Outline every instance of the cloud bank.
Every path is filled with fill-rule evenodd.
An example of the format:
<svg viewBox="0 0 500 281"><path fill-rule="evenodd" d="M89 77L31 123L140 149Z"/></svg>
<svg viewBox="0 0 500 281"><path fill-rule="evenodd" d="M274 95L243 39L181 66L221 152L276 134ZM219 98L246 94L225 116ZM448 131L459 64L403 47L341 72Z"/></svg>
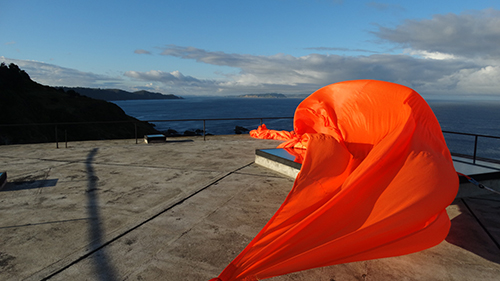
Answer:
<svg viewBox="0 0 500 281"><path fill-rule="evenodd" d="M0 62L7 64L14 63L29 74L32 80L45 85L58 86L81 87L79 86L88 87L120 87L124 80L120 77L113 77L86 72L81 71L69 68L62 67L52 64L35 61L11 59L0 56Z"/></svg>
<svg viewBox="0 0 500 281"><path fill-rule="evenodd" d="M109 77L43 63L30 61L10 60L24 69L39 82L51 85L88 86L108 84L117 85L124 83L132 87L152 90L180 95L229 95L233 94L274 92L289 93L310 93L323 86L340 81L358 79L376 79L398 83L408 86L423 94L500 94L500 11L489 9L480 11L471 11L461 14L436 15L429 19L407 20L394 27L378 26L371 34L384 42L401 49L400 53L392 54L384 54L362 49L352 49L335 46L303 47L313 53L303 56L280 54L264 56L213 51L188 46L168 45L162 48L160 53L154 54L142 49L135 50L135 54L147 54L184 60L191 60L201 64L228 67L236 70L230 73L218 73L219 79L207 79L184 74L166 65L164 70L137 71L130 69L124 72L121 78ZM362 52L370 55L348 56L325 54L330 51L347 51Z"/></svg>
<svg viewBox="0 0 500 281"><path fill-rule="evenodd" d="M491 10L475 11L459 14L436 15L430 19L416 20L408 20L393 28L380 26L371 33L380 39L404 49L400 54L374 54L367 56L343 56L314 53L304 56L296 56L281 54L262 56L209 51L200 48L169 45L163 48L161 55L195 61L199 63L236 68L240 72L224 76L224 81L202 80L179 73L128 72L127 76L144 81L154 81L170 85L175 84L184 86L203 87L207 93L228 93L277 91L289 93L308 93L328 84L346 80L359 79L376 79L398 83L411 87L420 92L432 94L500 94L500 28L500 11ZM347 48L331 47L309 47L304 49L319 51L340 50L348 50ZM353 50L367 52L367 50Z"/></svg>
<svg viewBox="0 0 500 281"><path fill-rule="evenodd" d="M408 20L395 28L380 27L375 35L382 39L416 50L426 51L432 53L443 53L465 58L500 59L500 23L500 11L489 9L481 11L473 11L458 15L454 14L436 15L431 19L419 20Z"/></svg>

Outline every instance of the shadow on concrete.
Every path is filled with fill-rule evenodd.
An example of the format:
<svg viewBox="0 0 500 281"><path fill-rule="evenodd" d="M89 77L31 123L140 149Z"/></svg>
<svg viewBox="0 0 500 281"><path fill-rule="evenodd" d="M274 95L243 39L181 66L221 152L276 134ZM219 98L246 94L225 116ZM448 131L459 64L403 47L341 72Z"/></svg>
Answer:
<svg viewBox="0 0 500 281"><path fill-rule="evenodd" d="M452 219L449 233L445 240L449 243L475 254L494 263L500 264L500 246L488 229L488 226L484 225L478 217L475 211L469 207L464 199L460 199L459 204L461 214Z"/></svg>
<svg viewBox="0 0 500 281"><path fill-rule="evenodd" d="M46 179L42 180L32 180L28 181L12 182L7 182L3 189L0 190L0 192L13 191L32 189L57 186L56 185L59 179Z"/></svg>
<svg viewBox="0 0 500 281"><path fill-rule="evenodd" d="M87 199L88 217L90 218L89 225L89 239L91 247L94 249L101 247L104 243L103 234L103 230L101 226L101 220L99 210L98 188L97 183L99 179L95 174L93 166L94 157L97 154L98 148L94 148L87 156L86 163L86 168L88 184L86 192L87 194ZM110 260L104 248L103 248L98 251L94 252L90 257L92 261L96 275L96 280L111 281L117 280L115 270L110 262Z"/></svg>
<svg viewBox="0 0 500 281"><path fill-rule="evenodd" d="M187 139L183 140L167 140L166 143L176 143L189 142L193 142L195 141L190 139Z"/></svg>

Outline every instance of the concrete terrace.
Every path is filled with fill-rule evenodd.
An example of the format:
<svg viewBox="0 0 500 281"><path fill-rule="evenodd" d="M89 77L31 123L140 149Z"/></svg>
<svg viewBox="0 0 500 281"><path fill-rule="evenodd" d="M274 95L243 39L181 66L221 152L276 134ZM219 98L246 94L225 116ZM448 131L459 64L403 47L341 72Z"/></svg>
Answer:
<svg viewBox="0 0 500 281"><path fill-rule="evenodd" d="M0 171L8 172L8 183L0 192L0 280L208 280L214 277L242 250L274 213L288 193L294 181L290 178L255 164L255 149L277 147L278 141L253 139L246 135L209 136L206 141L198 137L180 138L161 144L135 144L135 140L72 142L69 147L56 149L53 143L43 144L0 146ZM324 281L377 280L500 280L500 195L485 194L459 198L447 209L453 224L448 237L438 246L421 252L404 256L325 267L268 279L273 281L306 280Z"/></svg>

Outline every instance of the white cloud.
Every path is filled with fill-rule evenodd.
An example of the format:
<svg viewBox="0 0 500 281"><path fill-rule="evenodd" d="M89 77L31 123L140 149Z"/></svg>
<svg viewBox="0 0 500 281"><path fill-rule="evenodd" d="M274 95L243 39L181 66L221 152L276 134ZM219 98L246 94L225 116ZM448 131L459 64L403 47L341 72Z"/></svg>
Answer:
<svg viewBox="0 0 500 281"><path fill-rule="evenodd" d="M110 87L120 85L123 81L123 79L116 77L112 77L76 70L42 62L26 60L9 59L2 56L0 58L0 62L7 64L13 63L17 65L28 73L32 80L45 85L58 86L66 86L75 87L79 86L86 87Z"/></svg>
<svg viewBox="0 0 500 281"><path fill-rule="evenodd" d="M449 84L456 83L456 90L460 92L471 93L494 94L498 94L500 85L500 66L487 66L480 69L463 69L449 76L442 79L442 83L443 82L451 81L447 83Z"/></svg>
<svg viewBox="0 0 500 281"><path fill-rule="evenodd" d="M400 54L380 54L358 49L348 49L333 47L307 48L313 50L359 51L369 54L364 56L349 56L329 55L312 53L304 56L295 56L287 54L277 54L267 56L210 51L199 48L170 45L163 48L161 55L211 65L228 67L236 70L229 73L217 73L221 79L203 79L184 74L174 69L162 70L136 71L129 69L122 78L111 77L57 66L52 64L31 61L0 59L15 63L25 70L37 81L44 84L74 86L97 87L107 83L111 85L127 85L133 88L146 88L165 93L171 93L179 95L202 94L217 94L221 95L264 92L309 93L325 85L341 81L357 79L375 79L399 83L410 87L424 94L500 94L500 18L500 12L492 9L458 14L435 15L431 19L409 20L395 27L380 27L374 34L392 44L407 48ZM371 3L374 8L391 8L375 3ZM135 53L148 55L149 51L138 49Z"/></svg>
<svg viewBox="0 0 500 281"><path fill-rule="evenodd" d="M491 9L479 11L473 11L459 15L450 13L445 15L435 15L431 19L417 20L407 20L402 24L394 28L380 27L378 31L373 33L378 37L411 49L433 53L449 54L460 57L473 58L500 58L500 21L500 11Z"/></svg>
<svg viewBox="0 0 500 281"><path fill-rule="evenodd" d="M422 50L405 49L404 52L412 56L423 57L421 58L440 60L457 59L457 56L451 55L453 54L448 54L437 52L430 52Z"/></svg>
<svg viewBox="0 0 500 281"><path fill-rule="evenodd" d="M200 80L195 78L191 76L185 76L178 71L169 72L165 72L157 70L153 70L145 72L129 71L125 72L125 76L135 79L145 81L153 81L160 82L168 84L185 85L198 85L202 84L211 83L210 80Z"/></svg>
<svg viewBox="0 0 500 281"><path fill-rule="evenodd" d="M336 47L309 47L303 49L307 50L326 51L338 51L353 52L372 53L379 53L379 52L371 50L355 48Z"/></svg>
<svg viewBox="0 0 500 281"><path fill-rule="evenodd" d="M378 54L367 56L350 57L346 56L313 54L299 57L281 54L269 56L256 56L240 54L227 54L223 52L212 52L192 47L171 46L164 49L163 54L220 66L227 66L239 68L240 72L236 75L228 76L232 79L223 83L204 84L208 86L219 87L225 86L223 90L242 91L254 87L253 91L270 91L278 89L290 92L311 92L322 86L339 81L358 79L377 79L399 83L419 90L432 91L443 91L452 88L456 91L458 83L450 80L450 84L442 84L446 77L453 77L459 70L478 71L484 67L471 61L455 60L443 54L419 52L420 58L412 55L400 55ZM464 90L469 88L462 87L458 90Z"/></svg>

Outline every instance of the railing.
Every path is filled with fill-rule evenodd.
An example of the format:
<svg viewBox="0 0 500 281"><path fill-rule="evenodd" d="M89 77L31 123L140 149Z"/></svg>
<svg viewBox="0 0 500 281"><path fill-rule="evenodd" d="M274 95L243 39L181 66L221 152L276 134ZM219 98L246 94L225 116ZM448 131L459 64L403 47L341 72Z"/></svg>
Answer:
<svg viewBox="0 0 500 281"><path fill-rule="evenodd" d="M72 122L50 123L42 123L20 124L0 124L0 128L5 127L5 128L14 127L31 127L29 126L41 127L45 126L54 127L54 134L55 138L56 148L59 148L59 138L58 134L60 126L71 125L83 125L106 124L125 124L129 123L130 124L134 124L136 140L137 144L137 122L131 121L99 121L101 122L95 121L97 122ZM67 147L67 132L65 129L65 137L66 149ZM0 137L2 136L0 130Z"/></svg>
<svg viewBox="0 0 500 281"><path fill-rule="evenodd" d="M288 119L293 119L293 117L254 117L252 118L215 118L193 119L179 119L157 120L150 120L128 121L112 121L90 122L73 122L51 123L20 124L0 124L0 129L3 127L21 127L38 126L36 127L45 126L54 127L54 137L56 148L59 148L60 136L59 138L60 127L70 125L81 125L104 124L126 124L126 123L134 125L134 135L136 143L137 145L138 141L138 129L137 124L146 122L150 123L169 122L202 122L203 126L202 135L205 141L206 139L206 121L227 121L250 120L259 120L261 125L263 124L263 120ZM64 130L64 138L65 146L67 149L67 132L68 131ZM1 136L1 130L0 132L0 138Z"/></svg>
<svg viewBox="0 0 500 281"><path fill-rule="evenodd" d="M206 121L228 121L249 120L260 120L260 125L262 125L264 120L286 119L293 119L293 117L257 117L253 118L220 118L198 119L183 119L161 120L146 120L145 122L153 123L166 122L177 122L198 121L203 122L203 135L205 141L206 135Z"/></svg>
<svg viewBox="0 0 500 281"><path fill-rule="evenodd" d="M472 156L468 155L469 154L453 152L452 154L468 158L471 157L474 165L479 158L483 160L496 162L500 162L500 161L486 157L478 157L478 148L479 138L484 138L492 140L500 140L500 136L494 136L477 134L465 133L449 131L443 131L443 134L448 134L466 136L474 137L473 148ZM500 142L499 144L495 149L500 155ZM448 142L449 146L453 143L452 142ZM452 150L450 147L450 151Z"/></svg>
<svg viewBox="0 0 500 281"><path fill-rule="evenodd" d="M60 140L58 127L68 125L81 125L104 124L112 124L127 123L134 124L134 134L136 145L138 142L138 133L137 124L145 122L153 123L168 122L201 122L203 125L202 135L204 140L206 140L206 121L227 121L250 120L259 120L262 125L264 120L283 119L293 119L293 117L258 117L254 118L215 118L193 119L180 119L158 120L125 121L115 121L93 122L75 122L53 123L23 124L10 124L0 125L0 128L5 127L41 126L54 126L54 133L56 148L59 148L59 142ZM500 140L500 136L495 136L476 134L447 131L443 131L443 134L459 135L472 137L474 138L473 145L472 155L461 152L452 152L452 154L472 159L473 164L476 164L477 159L500 163L500 142L498 146L493 145L493 151L499 155L498 159L486 157L478 157L478 147L479 139L482 138L496 140ZM63 134L66 148L68 143L66 129ZM449 147L451 143L447 140ZM0 135L1 137L1 130Z"/></svg>

